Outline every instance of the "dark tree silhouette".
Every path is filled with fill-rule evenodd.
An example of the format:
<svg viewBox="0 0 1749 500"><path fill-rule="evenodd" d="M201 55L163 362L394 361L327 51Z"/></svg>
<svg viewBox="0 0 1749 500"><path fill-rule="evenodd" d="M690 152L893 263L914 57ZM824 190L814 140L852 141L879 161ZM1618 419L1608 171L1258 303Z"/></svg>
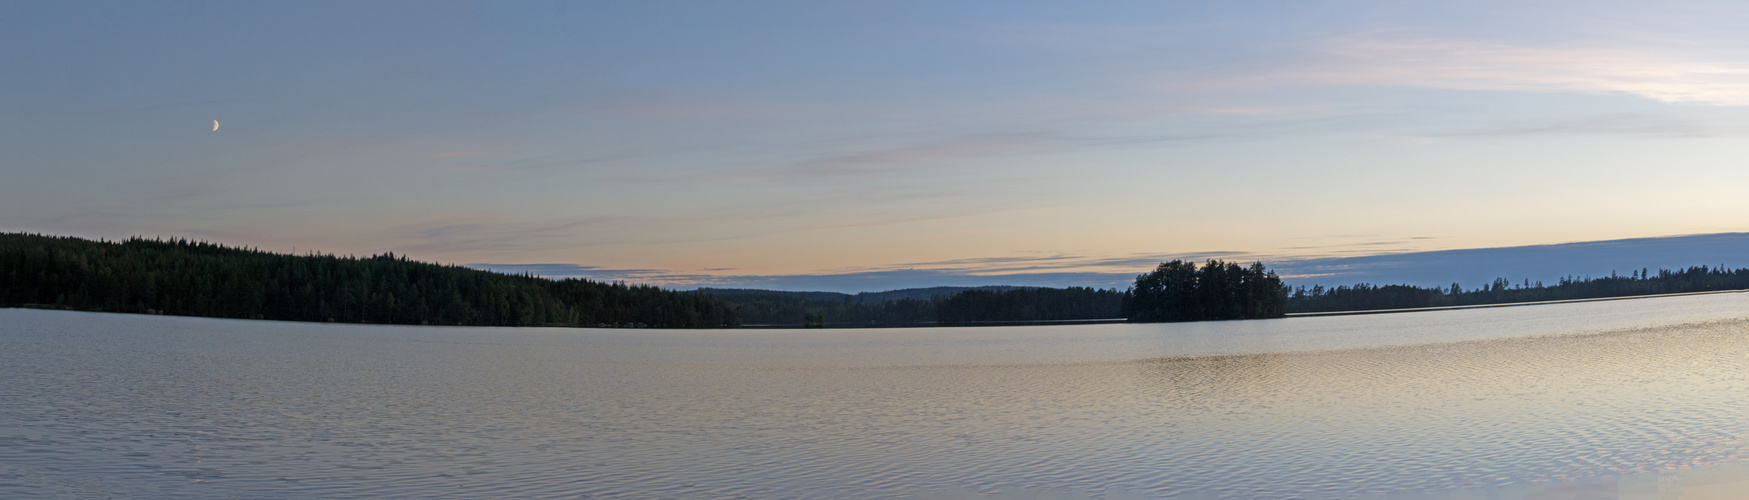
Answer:
<svg viewBox="0 0 1749 500"><path fill-rule="evenodd" d="M391 254L362 258L319 255L291 256L201 242L133 238L119 243L15 233L0 235L0 306L30 306L81 310L306 321L497 326L640 326L683 328L719 328L739 325L735 309L707 295L578 279L550 280L527 275L507 275L455 266L416 262Z"/></svg>
<svg viewBox="0 0 1749 500"><path fill-rule="evenodd" d="M1552 286L1526 279L1516 284L1504 278L1497 278L1485 286L1466 291L1457 282L1445 287L1422 288L1408 285L1383 285L1360 284L1327 288L1320 286L1295 288L1288 299L1288 311L1295 313L1356 311L1499 304L1616 297L1749 289L1749 269L1726 269L1723 265L1715 267L1697 266L1679 270L1661 270L1655 275L1644 269L1631 272L1628 277L1615 274L1600 278L1577 278L1568 276Z"/></svg>
<svg viewBox="0 0 1749 500"><path fill-rule="evenodd" d="M1152 272L1138 276L1123 302L1122 314L1133 322L1164 322L1274 318L1282 317L1286 310L1287 290L1276 275L1266 269L1260 262L1244 268L1237 264L1211 260L1199 269L1195 264L1179 260L1162 263Z"/></svg>

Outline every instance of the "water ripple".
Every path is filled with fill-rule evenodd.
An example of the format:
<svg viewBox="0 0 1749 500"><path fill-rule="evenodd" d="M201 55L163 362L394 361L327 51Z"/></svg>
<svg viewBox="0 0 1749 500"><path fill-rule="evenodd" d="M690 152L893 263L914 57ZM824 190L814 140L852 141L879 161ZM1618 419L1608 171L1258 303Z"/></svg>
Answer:
<svg viewBox="0 0 1749 500"><path fill-rule="evenodd" d="M1608 308L1545 306L1432 313L1203 324L792 332L696 332L344 326L0 309L0 490L0 497L108 498L645 497L670 498L1414 498L1659 498L1676 488L1729 492L1745 474L1749 381L1749 298L1731 295L1611 302Z"/></svg>

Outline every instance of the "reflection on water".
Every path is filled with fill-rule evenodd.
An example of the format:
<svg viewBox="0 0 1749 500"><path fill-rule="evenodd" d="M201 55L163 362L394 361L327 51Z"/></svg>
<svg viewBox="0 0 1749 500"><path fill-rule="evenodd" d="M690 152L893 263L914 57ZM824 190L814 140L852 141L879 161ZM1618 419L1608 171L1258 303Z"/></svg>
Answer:
<svg viewBox="0 0 1749 500"><path fill-rule="evenodd" d="M1184 325L1108 325L957 329L705 332L349 326L0 309L0 497L306 497L607 497L1408 498L1734 498L1749 496L1745 433L1749 431L1749 293L1552 306Z"/></svg>

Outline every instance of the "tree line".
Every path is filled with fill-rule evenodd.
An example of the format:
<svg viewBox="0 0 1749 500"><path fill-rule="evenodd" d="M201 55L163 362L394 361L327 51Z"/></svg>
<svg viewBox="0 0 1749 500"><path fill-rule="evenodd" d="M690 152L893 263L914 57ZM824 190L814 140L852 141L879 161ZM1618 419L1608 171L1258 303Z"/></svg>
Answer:
<svg viewBox="0 0 1749 500"><path fill-rule="evenodd" d="M366 257L313 254L296 256L180 239L130 239L119 242L92 241L78 238L11 233L0 235L0 306L300 321L487 326L526 326L712 328L737 326L740 321L736 309L708 295L578 279L553 280L412 261L391 253Z"/></svg>
<svg viewBox="0 0 1749 500"><path fill-rule="evenodd" d="M1419 287L1408 285L1383 285L1360 284L1328 288L1320 286L1294 288L1288 298L1288 311L1296 313L1375 310L1515 303L1749 289L1749 269L1729 269L1721 265L1715 267L1697 266L1676 270L1661 269L1655 272L1642 268L1624 276L1614 273L1606 277L1564 277L1552 285L1526 280L1515 283L1500 277L1485 286L1466 290L1456 282L1447 287Z"/></svg>

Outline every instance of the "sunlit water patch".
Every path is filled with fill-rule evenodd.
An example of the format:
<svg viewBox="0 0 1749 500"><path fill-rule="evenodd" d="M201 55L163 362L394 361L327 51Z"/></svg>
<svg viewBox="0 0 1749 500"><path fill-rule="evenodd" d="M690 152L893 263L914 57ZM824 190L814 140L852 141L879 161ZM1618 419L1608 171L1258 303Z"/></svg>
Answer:
<svg viewBox="0 0 1749 500"><path fill-rule="evenodd" d="M285 323L0 309L0 498L139 498L602 497L749 498L953 497L1252 498L1450 497L1647 498L1742 493L1749 411L1749 293L1407 314L1188 324L820 331L679 331L404 327Z"/></svg>

